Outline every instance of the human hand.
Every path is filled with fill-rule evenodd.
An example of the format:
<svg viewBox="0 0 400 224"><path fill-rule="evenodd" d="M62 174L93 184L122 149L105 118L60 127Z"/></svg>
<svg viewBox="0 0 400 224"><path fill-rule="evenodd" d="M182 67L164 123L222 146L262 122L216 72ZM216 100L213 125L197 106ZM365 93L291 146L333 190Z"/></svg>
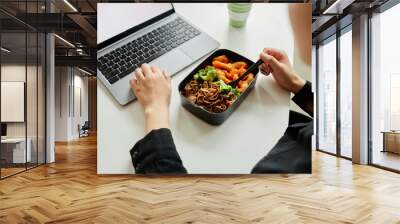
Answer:
<svg viewBox="0 0 400 224"><path fill-rule="evenodd" d="M146 130L147 133L154 129L165 128L169 128L169 108L171 97L171 79L169 74L164 71L161 71L158 67L150 66L147 64L143 64L141 68L137 68L134 73L134 76L130 83L132 89L143 108L145 116Z"/></svg>
<svg viewBox="0 0 400 224"><path fill-rule="evenodd" d="M269 48L264 48L263 52L260 54L260 58L265 62L259 67L262 73L267 76L271 73L279 85L283 88L295 94L299 92L303 87L306 83L304 79L299 76L293 69L287 56L285 52L277 49Z"/></svg>

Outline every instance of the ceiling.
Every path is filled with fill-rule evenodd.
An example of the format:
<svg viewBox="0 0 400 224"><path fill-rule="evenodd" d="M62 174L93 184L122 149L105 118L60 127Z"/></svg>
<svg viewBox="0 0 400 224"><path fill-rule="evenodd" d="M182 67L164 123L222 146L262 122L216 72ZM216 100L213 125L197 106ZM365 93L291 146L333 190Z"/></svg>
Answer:
<svg viewBox="0 0 400 224"><path fill-rule="evenodd" d="M0 0L0 24L2 32L2 45L12 49L15 55L21 54L25 54L25 39L24 35L25 31L54 32L59 36L55 39L56 51L56 63L63 65L69 64L79 66L84 65L95 71L96 69L96 28L97 24L96 9L98 2L135 2L127 0L123 1L111 0ZM388 0L296 0L289 1L272 0L268 2L311 2L313 5L313 15L312 19L313 33L313 42L315 43L335 32L339 25L346 26L346 20L351 22L351 18L367 10L382 4ZM36 47L28 37L28 54L35 51Z"/></svg>
<svg viewBox="0 0 400 224"><path fill-rule="evenodd" d="M0 24L2 32L2 45L11 51L3 59L7 58L14 61L21 60L26 56L29 59L36 55L37 48L34 44L32 38L38 33L49 32L53 32L58 35L55 39L56 66L58 64L68 65L72 61L71 66L85 66L95 73L96 63L96 8L97 2L103 2L105 1L83 0L4 0L0 0ZM31 34L25 35L26 31L35 33L35 35ZM83 64L77 64L80 60ZM2 50L2 55L6 54Z"/></svg>
<svg viewBox="0 0 400 224"><path fill-rule="evenodd" d="M339 30L351 24L354 17L358 17L360 15L369 11L373 11L384 4L391 0L313 0L313 13L312 30L313 44L316 44L326 39L334 34Z"/></svg>

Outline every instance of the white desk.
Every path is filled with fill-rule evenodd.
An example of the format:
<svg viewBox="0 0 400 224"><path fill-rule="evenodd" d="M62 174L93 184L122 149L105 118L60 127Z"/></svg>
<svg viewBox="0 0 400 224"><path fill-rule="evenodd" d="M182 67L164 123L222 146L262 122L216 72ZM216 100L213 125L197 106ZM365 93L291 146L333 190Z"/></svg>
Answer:
<svg viewBox="0 0 400 224"><path fill-rule="evenodd" d="M284 132L287 126L290 97L289 93L281 89L271 77L259 76L255 88L241 105L226 122L219 126L212 126L205 123L187 111L181 106L177 87L179 83L200 61L194 64L173 77L173 89L171 107L171 128L176 146L183 162L189 173L204 174L228 174L249 173L254 165L273 147ZM220 48L226 48L240 53L251 59L256 60L263 47L268 46L283 49L287 52L289 59L293 59L293 38L286 4L254 4L246 27L242 29L236 29L229 26L227 8L226 4L212 4L174 4L176 11L197 26L218 40L221 44ZM98 94L97 98L98 106L98 138L97 169L99 174L118 174L135 173L130 158L129 151L134 144L144 136L144 123L140 104L136 101L125 107L120 106L99 81L97 86Z"/></svg>
<svg viewBox="0 0 400 224"><path fill-rule="evenodd" d="M4 138L6 139L1 139L1 144L4 145L14 145L13 150L12 148L13 154L12 163L21 163L30 162L31 160L31 147L32 143L30 138L24 139L26 138ZM25 150L25 139L27 143L26 152Z"/></svg>

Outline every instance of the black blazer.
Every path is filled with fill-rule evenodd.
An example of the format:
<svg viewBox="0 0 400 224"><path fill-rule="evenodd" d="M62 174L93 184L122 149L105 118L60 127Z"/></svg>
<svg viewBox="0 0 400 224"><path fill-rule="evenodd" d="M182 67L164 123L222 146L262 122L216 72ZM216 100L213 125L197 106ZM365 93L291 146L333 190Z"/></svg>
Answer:
<svg viewBox="0 0 400 224"><path fill-rule="evenodd" d="M311 173L311 137L313 133L313 122L312 118L290 110L289 115L289 124L284 134L273 148L269 152L266 156L259 161L251 171L253 173ZM142 174L159 173L180 174L187 173L185 168L176 149L170 130L164 128L162 129L153 130L142 139L137 142L130 151L133 165L137 174ZM313 94L311 88L311 83L307 82L306 84L292 99L296 104L312 117L313 115Z"/></svg>

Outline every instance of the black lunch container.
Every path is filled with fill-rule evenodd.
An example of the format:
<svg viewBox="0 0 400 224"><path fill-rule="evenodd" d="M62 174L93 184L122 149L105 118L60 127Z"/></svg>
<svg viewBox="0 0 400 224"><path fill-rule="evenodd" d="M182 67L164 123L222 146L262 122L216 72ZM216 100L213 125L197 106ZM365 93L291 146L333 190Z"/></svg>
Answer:
<svg viewBox="0 0 400 224"><path fill-rule="evenodd" d="M234 102L229 108L223 112L217 113L210 112L204 109L200 106L193 103L186 98L182 93L182 91L187 83L191 81L193 77L200 69L204 68L208 65L212 65L212 59L216 57L221 55L225 55L232 61L243 61L247 63L249 68L254 62L239 54L229 50L225 49L220 49L216 51L206 59L198 66L184 79L180 82L178 89L180 93L181 102L183 107L196 116L206 122L213 125L218 125L223 123L235 110L247 96L252 89L254 88L259 70L258 67L253 73L254 79L248 87Z"/></svg>

